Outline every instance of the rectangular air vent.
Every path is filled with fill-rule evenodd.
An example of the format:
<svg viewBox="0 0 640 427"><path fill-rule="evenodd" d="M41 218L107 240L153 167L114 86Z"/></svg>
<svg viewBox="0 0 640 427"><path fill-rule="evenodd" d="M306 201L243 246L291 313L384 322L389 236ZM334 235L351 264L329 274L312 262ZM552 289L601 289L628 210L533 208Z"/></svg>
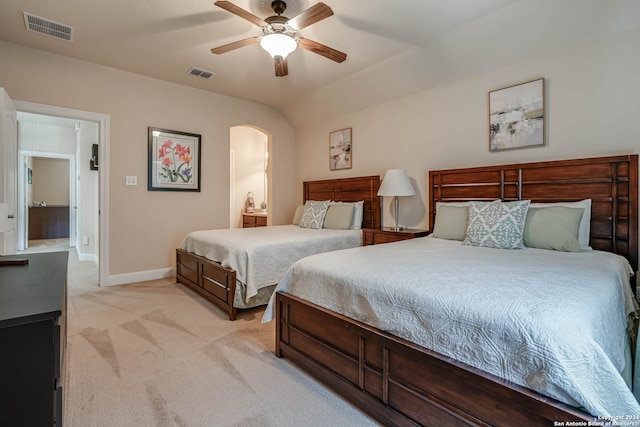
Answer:
<svg viewBox="0 0 640 427"><path fill-rule="evenodd" d="M74 28L68 25L60 23L44 18L25 12L23 12L26 29L29 31L37 32L43 34L67 41L73 41L73 36Z"/></svg>
<svg viewBox="0 0 640 427"><path fill-rule="evenodd" d="M200 77L206 79L208 79L214 75L215 75L215 73L210 71L204 70L196 67L192 67L188 72L188 74Z"/></svg>

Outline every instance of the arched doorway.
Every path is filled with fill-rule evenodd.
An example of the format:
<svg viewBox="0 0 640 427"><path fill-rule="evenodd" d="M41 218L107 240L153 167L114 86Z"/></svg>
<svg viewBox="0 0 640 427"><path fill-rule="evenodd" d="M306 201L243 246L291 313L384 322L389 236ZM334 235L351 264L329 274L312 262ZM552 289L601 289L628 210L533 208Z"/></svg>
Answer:
<svg viewBox="0 0 640 427"><path fill-rule="evenodd" d="M243 226L243 215L247 210L247 196L252 195L254 213L264 214L268 223L268 213L270 209L269 201L270 171L269 165L270 141L269 135L259 129L249 126L234 126L230 130L230 228L239 228Z"/></svg>

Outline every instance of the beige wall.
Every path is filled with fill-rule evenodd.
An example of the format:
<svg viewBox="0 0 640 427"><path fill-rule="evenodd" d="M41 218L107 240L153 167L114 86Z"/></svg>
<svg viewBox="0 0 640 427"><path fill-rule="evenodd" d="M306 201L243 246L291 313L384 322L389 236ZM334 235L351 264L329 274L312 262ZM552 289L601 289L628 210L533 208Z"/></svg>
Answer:
<svg viewBox="0 0 640 427"><path fill-rule="evenodd" d="M65 206L69 206L69 159L44 158L34 157L32 164L32 201L43 202L50 206L54 205Z"/></svg>
<svg viewBox="0 0 640 427"><path fill-rule="evenodd" d="M175 267L175 249L189 231L208 228L227 228L229 223L229 148L230 128L239 125L250 125L264 130L272 136L273 156L273 224L288 222L294 209L299 188L296 184L294 130L276 109L262 105L166 82L0 41L0 84L13 99L106 114L110 114L110 195L109 274L113 275ZM147 130L149 126L202 134L202 156L201 193L147 191ZM138 186L125 186L125 178L128 174L138 176Z"/></svg>
<svg viewBox="0 0 640 427"><path fill-rule="evenodd" d="M388 168L405 168L419 191L419 197L401 198L400 225L426 229L428 223L426 211L428 198L426 185L429 170L449 168L635 153L640 152L640 128L637 121L640 108L640 54L640 32L635 31L593 44L586 43L546 56L534 57L470 78L422 92L327 121L321 124L298 129L297 163L299 183L307 179L378 174L382 177ZM540 77L546 78L547 102L547 146L492 153L488 148L488 91ZM353 127L353 169L330 173L328 163L328 132L346 127ZM386 226L394 224L389 201L385 200L383 212ZM391 80L380 84L394 84Z"/></svg>

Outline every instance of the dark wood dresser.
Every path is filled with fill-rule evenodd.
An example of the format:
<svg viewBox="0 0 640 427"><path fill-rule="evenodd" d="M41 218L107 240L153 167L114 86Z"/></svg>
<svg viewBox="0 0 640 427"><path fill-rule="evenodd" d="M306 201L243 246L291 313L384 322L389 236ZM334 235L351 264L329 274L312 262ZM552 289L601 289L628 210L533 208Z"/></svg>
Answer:
<svg viewBox="0 0 640 427"><path fill-rule="evenodd" d="M1 259L28 258L28 265L0 266L0 426L62 426L64 362L66 342L66 288L68 251L17 256L8 256Z"/></svg>
<svg viewBox="0 0 640 427"><path fill-rule="evenodd" d="M28 228L30 240L65 238L69 238L69 206L33 206L29 208L29 224Z"/></svg>

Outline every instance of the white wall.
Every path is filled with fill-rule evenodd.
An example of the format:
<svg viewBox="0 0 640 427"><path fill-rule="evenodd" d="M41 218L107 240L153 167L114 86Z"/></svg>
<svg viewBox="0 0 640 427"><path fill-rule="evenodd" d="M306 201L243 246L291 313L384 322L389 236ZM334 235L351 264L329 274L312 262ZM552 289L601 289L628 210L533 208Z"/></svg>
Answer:
<svg viewBox="0 0 640 427"><path fill-rule="evenodd" d="M265 155L265 149L268 139L265 134L256 129L244 126L231 128L231 148L234 152L235 163L234 190L234 221L235 227L242 227L242 221L241 210L244 209L247 196L249 192L253 193L255 208L259 209L262 201L266 201L265 194L265 175L264 171Z"/></svg>
<svg viewBox="0 0 640 427"><path fill-rule="evenodd" d="M90 161L92 154L92 145L98 143L98 123L81 120L77 137L78 144L77 167L76 172L77 178L78 210L77 227L78 231L76 249L81 260L92 260L97 263L99 243L98 221L99 199L99 186L98 171L90 169ZM87 244L83 240L86 236Z"/></svg>
<svg viewBox="0 0 640 427"><path fill-rule="evenodd" d="M20 114L18 115L19 123L18 127L19 137L18 136L19 144L18 150L41 151L54 153L69 154L76 155L76 131L72 128L52 125L43 123L39 123L20 121Z"/></svg>
<svg viewBox="0 0 640 427"><path fill-rule="evenodd" d="M640 54L640 32L636 30L594 44L586 43L549 55L529 58L496 70L402 98L298 130L298 183L310 179L378 174L382 177L388 168L405 168L420 194L411 198L401 198L400 225L427 229L428 192L426 186L429 170L486 165L635 153L640 152L640 129L637 116L640 111ZM546 78L547 146L499 152L489 152L488 133L488 91L539 77ZM345 171L329 172L328 159L328 132L347 127L353 127L353 169ZM385 226L394 224L389 200L385 200L383 212Z"/></svg>

